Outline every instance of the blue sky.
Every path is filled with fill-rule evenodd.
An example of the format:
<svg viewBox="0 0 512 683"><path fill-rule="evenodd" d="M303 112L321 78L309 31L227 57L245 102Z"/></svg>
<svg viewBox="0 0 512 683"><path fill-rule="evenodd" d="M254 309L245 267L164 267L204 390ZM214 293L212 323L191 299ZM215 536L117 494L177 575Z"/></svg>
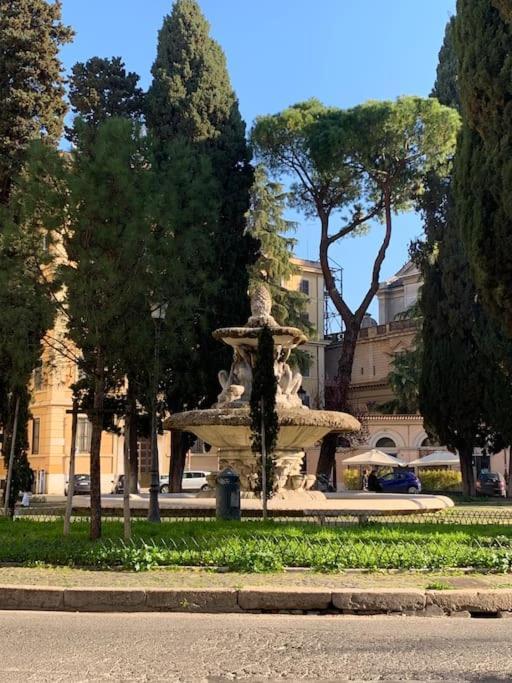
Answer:
<svg viewBox="0 0 512 683"><path fill-rule="evenodd" d="M438 54L447 20L454 10L455 0L199 0L203 11L210 23L213 37L220 42L226 54L232 82L240 101L241 111L249 127L257 114L274 113L291 104L314 96L331 106L348 107L370 99L391 99L403 94L428 95L434 80ZM157 33L172 4L171 0L63 0L63 19L76 30L75 42L62 50L62 58L67 68L92 56L121 56L129 69L139 73L143 88L149 85L151 66L155 56ZM382 229L376 224L367 236L346 240L333 251L333 256L344 267L344 293L350 305L357 305L365 291ZM408 214L395 218L393 239L381 274L383 280L396 272L406 260L409 240L421 234L421 222L415 214ZM318 257L318 226L292 215L300 221L298 255L312 260Z"/></svg>

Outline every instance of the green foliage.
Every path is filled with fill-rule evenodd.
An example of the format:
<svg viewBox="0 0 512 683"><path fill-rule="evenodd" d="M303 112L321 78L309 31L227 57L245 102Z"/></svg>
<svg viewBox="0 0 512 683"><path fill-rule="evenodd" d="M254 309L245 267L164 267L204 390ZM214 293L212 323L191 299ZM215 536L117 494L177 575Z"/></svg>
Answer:
<svg viewBox="0 0 512 683"><path fill-rule="evenodd" d="M388 402L380 405L376 408L381 412L387 414L413 414L418 411L419 387L419 382L421 370L421 348L417 347L395 354L391 362L391 368L388 374L388 382L395 398Z"/></svg>
<svg viewBox="0 0 512 683"><path fill-rule="evenodd" d="M100 127L91 149L87 145L85 151L79 142L68 170L68 193L67 218L64 238L69 261L61 266L61 277L67 293L68 327L69 336L84 355L84 362L91 362L92 366L88 370L91 375L96 362L88 355L100 353L113 364L117 359L118 350L126 341L126 327L131 325L130 315L133 309L133 297L139 295L141 284L146 284L145 291L149 289L146 254L150 233L150 220L147 206L151 176L146 167L147 159L146 140L132 122L120 119L111 119ZM146 303L146 315L149 322L149 304ZM79 136L83 128L79 126Z"/></svg>
<svg viewBox="0 0 512 683"><path fill-rule="evenodd" d="M258 336L258 346L253 373L252 388L250 400L251 440L252 451L259 456L261 470L262 438L264 434L266 454L267 496L271 493L273 485L273 469L274 451L276 447L279 430L276 408L276 400L277 382L274 370L275 354L273 337L269 327L264 325ZM261 480L258 487L261 491Z"/></svg>
<svg viewBox="0 0 512 683"><path fill-rule="evenodd" d="M454 44L455 17L451 17L446 26L443 44L439 52L438 63L436 71L436 80L432 91L431 96L437 98L440 103L452 107L460 112L460 103L457 80L457 57Z"/></svg>
<svg viewBox="0 0 512 683"><path fill-rule="evenodd" d="M0 0L0 101L2 105L0 111L0 204L5 204L9 196L14 179L21 169L24 153L30 141L39 138L54 144L60 139L66 107L63 98L64 90L58 53L61 46L72 39L72 30L61 23L61 3L42 0Z"/></svg>
<svg viewBox="0 0 512 683"><path fill-rule="evenodd" d="M283 213L286 206L287 196L282 185L270 180L264 166L260 164L256 167L247 227L252 236L261 244L258 259L250 268L250 289L263 281L271 292L273 304L272 314L281 325L297 326L307 334L313 333L312 325L304 320L307 302L307 296L297 291L291 291L283 285L300 271L292 261L296 239L288 235L296 230L296 224L284 218Z"/></svg>
<svg viewBox="0 0 512 683"><path fill-rule="evenodd" d="M253 572L277 571L284 567L307 567L322 571L342 571L349 568L384 569L439 569L470 566L493 571L510 571L512 564L512 537L508 527L491 525L471 526L444 524L379 524L323 527L313 524L244 522L240 523L194 522L170 523L158 527L139 521L133 522L133 541L127 544L122 540L122 523L105 523L105 541L92 543L87 537L87 524L75 522L69 537L61 538L61 522L31 522L20 519L14 522L0 519L0 561L21 563L26 566L43 563L52 565L142 571L158 567L175 566L227 567L231 570Z"/></svg>
<svg viewBox="0 0 512 683"><path fill-rule="evenodd" d="M434 100L403 96L394 102L369 102L345 111L326 107L316 100L300 103L277 114L258 118L252 132L252 141L257 154L275 174L292 176L292 203L320 220L320 259L328 291L346 326L339 360L336 389L333 393L333 409L346 409L356 342L363 318L378 288L380 272L392 234L392 212L407 209L422 190L424 176L428 169L442 167L453 152L459 123L458 114ZM329 263L329 250L332 245L348 236L358 235L373 218L384 219L385 227L381 245L374 260L369 286L357 308L353 311L337 288ZM326 439L318 467L321 473L329 474L334 457L335 441ZM331 217L340 215L343 225L332 232Z"/></svg>
<svg viewBox="0 0 512 683"><path fill-rule="evenodd" d="M345 486L347 490L361 490L361 475L359 469L348 469L348 468L344 470L343 477L343 481Z"/></svg>
<svg viewBox="0 0 512 683"><path fill-rule="evenodd" d="M219 45L210 37L208 24L195 0L176 0L159 33L157 55L152 69L153 79L147 97L146 119L149 131L155 141L155 167L168 188L173 177L184 190L187 202L175 192L172 205L162 203L161 210L168 212L163 222L177 222L180 240L176 247L175 263L185 276L181 283L172 277L171 284L179 286L185 301L190 291L196 305L189 307L179 333L184 343L172 347L166 360L169 398L173 409L211 405L218 393L217 371L229 365L229 351L211 338L211 331L217 327L240 323L250 313L247 298L248 278L246 267L255 260L257 245L245 229L252 175L249 151L245 137L245 129L227 71L225 57ZM190 374L186 381L178 380L184 366ZM186 181L194 180L194 197ZM192 311L193 327L187 324ZM195 170L200 170L201 178L195 178ZM197 384L192 378L201 378Z"/></svg>
<svg viewBox="0 0 512 683"><path fill-rule="evenodd" d="M72 75L70 79L69 98L73 113L81 118L92 135L103 122L109 118L116 117L137 120L141 118L144 107L144 98L143 91L138 86L139 76L133 72L126 72L124 63L119 56L111 59L94 57L83 63L77 62L72 69ZM76 143L78 139L76 130L72 127L67 129L68 137Z"/></svg>
<svg viewBox="0 0 512 683"><path fill-rule="evenodd" d="M460 491L462 486L462 480L460 471L452 470L447 470L428 468L420 468L419 475L422 485L422 490L426 492L439 492Z"/></svg>
<svg viewBox="0 0 512 683"><path fill-rule="evenodd" d="M459 229L466 245L469 260L484 306L490 310L498 323L509 338L512 334L512 262L510 258L512 239L512 204L510 192L512 173L512 110L510 103L512 92L510 73L512 66L512 24L508 3L485 0L459 0L455 28L455 44L458 66L458 86L464 123L456 155L454 191Z"/></svg>
<svg viewBox="0 0 512 683"><path fill-rule="evenodd" d="M426 177L426 191L419 202L425 221L426 242L414 247L416 261L421 269L424 281L420 302L423 321L421 351L420 406L428 431L437 435L440 441L458 450L463 460L462 472L466 496L474 491L471 457L474 446L489 445L492 451L502 446L500 431L510 431L506 416L510 384L504 372L504 360L509 351L504 348L504 343L482 306L470 270L467 251L461 237L453 206L454 193L451 167L446 172L432 171ZM434 92L446 105L459 106L460 81L454 56L454 19L447 26Z"/></svg>

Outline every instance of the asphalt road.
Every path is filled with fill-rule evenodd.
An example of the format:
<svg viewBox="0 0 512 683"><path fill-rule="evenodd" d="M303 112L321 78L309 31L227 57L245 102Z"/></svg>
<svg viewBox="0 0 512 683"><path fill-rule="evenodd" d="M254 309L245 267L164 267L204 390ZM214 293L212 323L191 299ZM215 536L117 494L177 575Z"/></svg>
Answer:
<svg viewBox="0 0 512 683"><path fill-rule="evenodd" d="M485 681L508 680L512 679L512 619L481 619L398 617L352 617L330 616L149 614L82 614L27 612L0 612L0 681L124 681L175 681L214 682L230 680L266 681L418 680Z"/></svg>

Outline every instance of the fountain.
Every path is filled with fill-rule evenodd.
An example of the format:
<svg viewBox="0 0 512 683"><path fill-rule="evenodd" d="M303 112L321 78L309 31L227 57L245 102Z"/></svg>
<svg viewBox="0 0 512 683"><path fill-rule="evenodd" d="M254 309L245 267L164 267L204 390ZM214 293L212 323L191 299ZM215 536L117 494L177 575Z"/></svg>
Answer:
<svg viewBox="0 0 512 683"><path fill-rule="evenodd" d="M313 445L330 432L354 432L360 429L359 421L348 414L334 411L314 410L302 404L299 394L303 376L291 367L288 362L292 350L308 341L301 330L293 327L279 326L271 314L272 301L269 289L260 284L251 295L251 316L245 326L218 329L213 334L214 338L233 347L233 361L229 372L224 370L219 373L219 380L222 390L215 405L211 409L190 411L176 414L166 420L165 427L191 432L218 450L219 468L231 467L240 475L242 497L256 497L255 490L258 478L258 466L255 454L251 451L249 405L252 383L252 376L259 334L263 326L268 326L274 339L275 357L274 366L277 382L276 405L279 422L279 435L274 455L274 469L273 498L291 501L326 497L321 492L311 490L316 480L315 476L301 473L304 449Z"/></svg>

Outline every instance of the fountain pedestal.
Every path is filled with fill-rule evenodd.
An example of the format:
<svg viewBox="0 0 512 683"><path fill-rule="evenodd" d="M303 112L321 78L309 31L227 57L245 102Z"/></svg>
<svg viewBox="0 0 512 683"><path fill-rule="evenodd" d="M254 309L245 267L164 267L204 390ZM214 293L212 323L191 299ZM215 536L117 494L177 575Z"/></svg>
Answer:
<svg viewBox="0 0 512 683"><path fill-rule="evenodd" d="M360 430L360 423L348 414L334 411L312 410L302 404L299 394L302 378L299 372L291 368L288 362L292 350L308 340L298 328L279 326L270 314L272 303L267 287L259 286L251 297L251 316L245 326L215 330L213 337L233 347L233 361L229 372L221 371L218 375L222 390L212 409L190 411L173 415L165 423L165 427L191 432L218 450L220 470L230 465L240 476L242 493L245 497L256 496L259 473L259 462L252 450L249 407L252 385L252 374L257 350L258 338L263 326L268 326L274 339L274 370L277 382L276 405L279 427L276 450L272 454L274 462L273 498L318 498L324 495L310 490L315 484L315 477L301 472L304 449L319 441L329 432L355 432Z"/></svg>

